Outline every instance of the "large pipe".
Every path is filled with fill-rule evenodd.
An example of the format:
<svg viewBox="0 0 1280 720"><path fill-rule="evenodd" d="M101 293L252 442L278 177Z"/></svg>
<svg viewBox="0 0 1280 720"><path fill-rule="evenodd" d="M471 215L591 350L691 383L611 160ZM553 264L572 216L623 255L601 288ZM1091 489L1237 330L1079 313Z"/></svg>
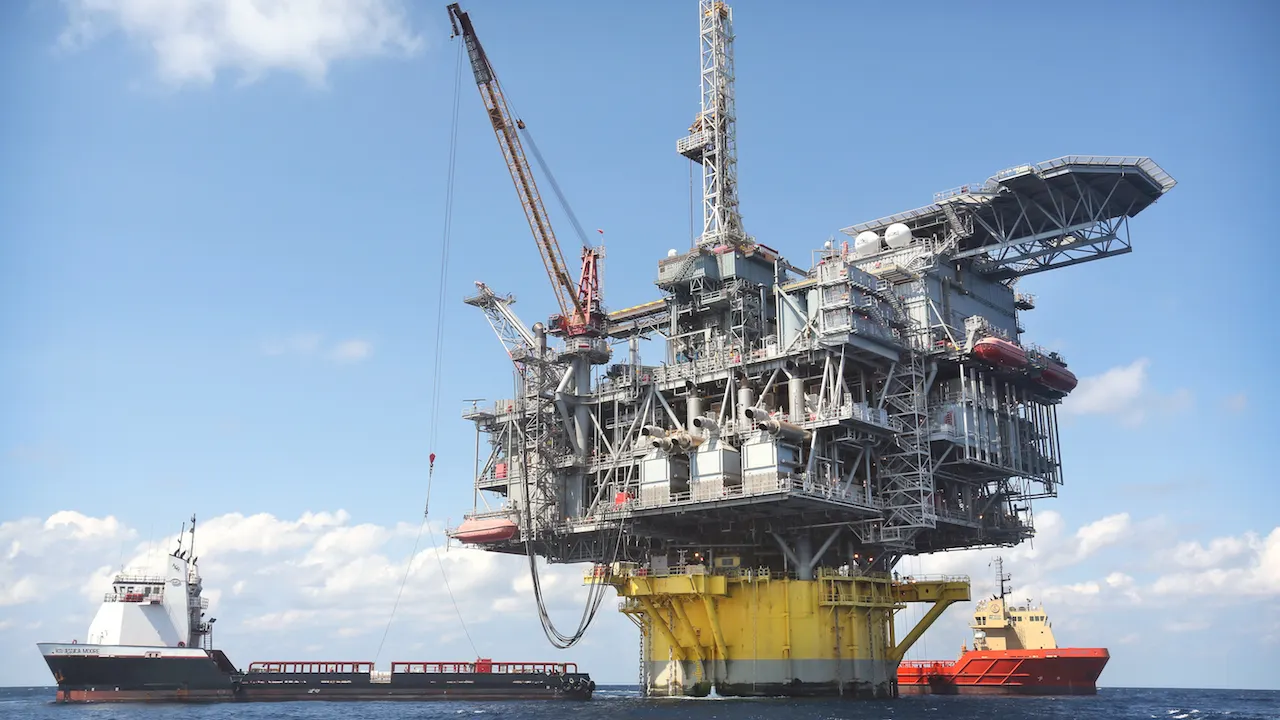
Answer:
<svg viewBox="0 0 1280 720"><path fill-rule="evenodd" d="M799 377L793 377L788 380L789 415L792 422L797 422L802 421L805 417L804 381Z"/></svg>
<svg viewBox="0 0 1280 720"><path fill-rule="evenodd" d="M694 427L703 430L709 430L709 432L715 433L719 432L719 424L717 424L715 420L701 416L701 418L694 418Z"/></svg>
<svg viewBox="0 0 1280 720"><path fill-rule="evenodd" d="M588 359L580 355L575 358L573 364L575 371L576 390L575 425L578 452L584 456L588 453L592 443L590 416L590 409L585 401L591 394L591 371Z"/></svg>
<svg viewBox="0 0 1280 720"><path fill-rule="evenodd" d="M533 330L535 337L539 359L545 358L547 347L545 327L542 323L538 322L533 325Z"/></svg>
<svg viewBox="0 0 1280 720"><path fill-rule="evenodd" d="M700 416L692 419L691 423L693 427L704 431L702 435L714 435L718 434L720 429L718 424L714 419L704 416Z"/></svg>
<svg viewBox="0 0 1280 720"><path fill-rule="evenodd" d="M761 428L770 433L794 441L809 440L812 434L807 430L796 425L770 417L766 411L757 407L750 407L746 412L748 419L757 422Z"/></svg>
<svg viewBox="0 0 1280 720"><path fill-rule="evenodd" d="M749 387L740 387L737 393L738 417L739 423L744 427L748 424L749 420L746 413L747 410L754 406L754 391Z"/></svg>
<svg viewBox="0 0 1280 720"><path fill-rule="evenodd" d="M695 422L702 414L702 399L697 395L692 393L687 397L686 408L686 428L692 428Z"/></svg>
<svg viewBox="0 0 1280 720"><path fill-rule="evenodd" d="M686 431L678 431L667 436L676 451L686 451L694 449L704 442L704 438L691 434Z"/></svg>
<svg viewBox="0 0 1280 720"><path fill-rule="evenodd" d="M648 442L651 447L670 452L685 452L696 448L704 442L704 438L682 430L668 432L655 426L647 426L642 429L642 434L650 438Z"/></svg>

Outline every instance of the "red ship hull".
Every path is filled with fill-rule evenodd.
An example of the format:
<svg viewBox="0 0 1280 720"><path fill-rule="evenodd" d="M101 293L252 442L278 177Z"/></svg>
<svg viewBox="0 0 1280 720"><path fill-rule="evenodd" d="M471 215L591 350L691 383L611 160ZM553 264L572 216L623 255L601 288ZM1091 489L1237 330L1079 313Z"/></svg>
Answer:
<svg viewBox="0 0 1280 720"><path fill-rule="evenodd" d="M1096 682L1110 657L1106 648L1058 648L1043 650L968 651L955 661L902 662L898 670L899 693L903 695L921 694L1052 695L1092 695L1097 693Z"/></svg>

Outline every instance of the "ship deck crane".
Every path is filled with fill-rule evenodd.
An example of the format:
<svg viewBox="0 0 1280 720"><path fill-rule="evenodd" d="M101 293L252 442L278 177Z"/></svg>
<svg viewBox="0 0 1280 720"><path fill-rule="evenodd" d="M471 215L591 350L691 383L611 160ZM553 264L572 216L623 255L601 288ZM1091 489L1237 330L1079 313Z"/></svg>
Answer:
<svg viewBox="0 0 1280 720"><path fill-rule="evenodd" d="M603 247L592 247L584 243L579 281L575 283L569 273L518 133L526 127L521 119L514 119L495 72L467 14L455 3L447 6L454 38L462 35L477 85L558 302L561 313L549 319L549 332L568 337L604 335L607 320L602 307L599 262L603 254Z"/></svg>

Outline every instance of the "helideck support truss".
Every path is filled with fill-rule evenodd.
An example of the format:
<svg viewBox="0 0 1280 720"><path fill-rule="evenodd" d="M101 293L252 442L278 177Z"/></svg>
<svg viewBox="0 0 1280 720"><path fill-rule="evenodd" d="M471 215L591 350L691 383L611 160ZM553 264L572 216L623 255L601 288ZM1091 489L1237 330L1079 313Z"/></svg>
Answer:
<svg viewBox="0 0 1280 720"><path fill-rule="evenodd" d="M907 225L916 237L947 238L954 259L975 258L975 269L995 279L1008 279L1129 252L1128 221L1174 187L1177 182L1148 157L1067 156L1037 164L1017 166L996 174L983 183L964 186L936 194L934 204L843 229L851 237L868 230L881 233L894 222Z"/></svg>

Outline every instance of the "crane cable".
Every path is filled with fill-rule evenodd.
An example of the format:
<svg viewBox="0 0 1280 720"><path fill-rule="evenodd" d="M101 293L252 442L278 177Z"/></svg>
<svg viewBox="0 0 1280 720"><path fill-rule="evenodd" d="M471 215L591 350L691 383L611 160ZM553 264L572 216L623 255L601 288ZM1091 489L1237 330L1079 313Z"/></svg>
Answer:
<svg viewBox="0 0 1280 720"><path fill-rule="evenodd" d="M520 121L519 126L530 147L535 162L550 184L557 199L570 221L583 246L589 249L590 245L588 238L549 167L545 161L527 125ZM516 109L512 103L512 110Z"/></svg>
<svg viewBox="0 0 1280 720"><path fill-rule="evenodd" d="M440 396L440 387L444 312L453 208L462 70L462 54L463 44L459 44L459 51L456 65L446 189L438 289L435 343L433 360L434 374L431 393L431 428L429 436L429 447L434 447L437 439ZM480 656L452 590L433 534L428 527L430 502L436 455L432 451L429 456L429 468L423 516L393 604L392 610L374 658L375 663L380 655L393 622L406 584L412 569L424 529L430 541L446 589L465 636L475 656Z"/></svg>

